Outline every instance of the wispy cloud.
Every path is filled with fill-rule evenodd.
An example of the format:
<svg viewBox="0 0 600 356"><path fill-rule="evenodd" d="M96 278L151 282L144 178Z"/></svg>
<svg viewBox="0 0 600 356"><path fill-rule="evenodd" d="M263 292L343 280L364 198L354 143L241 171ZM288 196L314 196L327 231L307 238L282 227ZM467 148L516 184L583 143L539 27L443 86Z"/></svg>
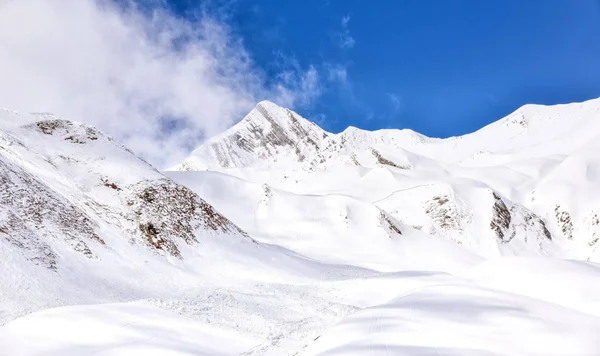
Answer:
<svg viewBox="0 0 600 356"><path fill-rule="evenodd" d="M341 22L343 28L347 28L347 26L350 20L350 16L348 15L344 16L343 15Z"/></svg>
<svg viewBox="0 0 600 356"><path fill-rule="evenodd" d="M276 91L277 103L285 107L307 106L312 104L322 93L322 89L319 72L314 66L310 66L307 70L303 71L299 70L291 70L280 73L280 80L276 87Z"/></svg>
<svg viewBox="0 0 600 356"><path fill-rule="evenodd" d="M325 67L327 75L327 79L331 82L339 83L343 85L347 84L349 80L348 77L347 67L343 65L337 64L326 64Z"/></svg>
<svg viewBox="0 0 600 356"><path fill-rule="evenodd" d="M343 49L350 49L354 47L356 43L353 37L351 36L349 28L350 17L351 16L347 15L342 17L341 22L341 30L338 34L339 46Z"/></svg>
<svg viewBox="0 0 600 356"><path fill-rule="evenodd" d="M310 106L321 95L323 90L320 71L324 68L320 65L310 65L303 67L297 59L291 54L286 54L279 51L274 53L275 62L279 72L276 76L276 81L274 87L275 91L273 94L277 99L277 104L288 107L303 107Z"/></svg>
<svg viewBox="0 0 600 356"><path fill-rule="evenodd" d="M112 0L21 0L0 3L0 66L3 70L0 80L0 105L27 112L46 111L95 125L116 137L145 158L159 166L164 167L180 160L202 139L226 129L239 119L260 100L267 98L288 106L312 103L321 93L319 72L312 66L290 68L275 82L267 82L244 47L240 38L234 36L227 25L204 12L193 21L180 18L161 7L141 10L127 2L123 5Z"/></svg>
<svg viewBox="0 0 600 356"><path fill-rule="evenodd" d="M389 117L394 117L398 115L401 111L403 106L403 102L402 97L396 94L392 93L387 93L387 96L389 100L390 106L390 112Z"/></svg>

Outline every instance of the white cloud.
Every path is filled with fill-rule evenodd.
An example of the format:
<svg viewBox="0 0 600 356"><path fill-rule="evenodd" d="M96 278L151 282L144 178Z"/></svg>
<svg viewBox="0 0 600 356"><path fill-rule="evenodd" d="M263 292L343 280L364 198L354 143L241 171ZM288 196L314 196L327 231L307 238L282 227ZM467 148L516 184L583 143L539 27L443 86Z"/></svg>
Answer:
<svg viewBox="0 0 600 356"><path fill-rule="evenodd" d="M388 98L390 102L391 107L394 112L396 112L400 110L402 105L402 99L399 95L392 93L387 93Z"/></svg>
<svg viewBox="0 0 600 356"><path fill-rule="evenodd" d="M387 116L390 119L397 119L398 115L403 111L404 107L404 103L403 99L400 95L393 93L387 93L388 101L389 99L390 109Z"/></svg>
<svg viewBox="0 0 600 356"><path fill-rule="evenodd" d="M193 23L175 16L160 7L146 14L132 6L118 6L110 0L19 0L0 3L0 106L27 112L44 111L95 125L121 140L151 162L163 167L180 160L203 138L224 130L242 117L257 101L268 98L288 107L312 102L320 93L319 74L313 66L304 71L299 68L286 74L287 79L266 88L265 81L239 40L232 35L227 26L205 14Z"/></svg>
<svg viewBox="0 0 600 356"><path fill-rule="evenodd" d="M346 28L350 20L351 19L349 15L345 15L347 16L343 16L341 22L343 28Z"/></svg>
<svg viewBox="0 0 600 356"><path fill-rule="evenodd" d="M347 69L346 67L338 64L339 65L330 65L326 66L328 80L332 82L336 82L342 84L342 85L347 84L348 80L348 76Z"/></svg>
<svg viewBox="0 0 600 356"><path fill-rule="evenodd" d="M322 91L319 74L314 66L310 66L305 72L289 71L285 71L280 74L280 82L275 87L279 104L286 107L302 106L306 106L311 104L321 95Z"/></svg>
<svg viewBox="0 0 600 356"><path fill-rule="evenodd" d="M356 43L353 37L352 37L348 28L348 25L351 19L349 15L347 15L342 17L341 22L341 30L338 34L339 40L339 46L343 49L350 49L354 47Z"/></svg>

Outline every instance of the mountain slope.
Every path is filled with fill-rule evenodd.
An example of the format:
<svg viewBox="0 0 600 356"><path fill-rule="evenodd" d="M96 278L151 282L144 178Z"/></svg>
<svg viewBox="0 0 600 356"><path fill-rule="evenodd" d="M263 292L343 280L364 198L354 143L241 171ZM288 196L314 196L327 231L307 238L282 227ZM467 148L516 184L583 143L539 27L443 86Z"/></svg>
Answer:
<svg viewBox="0 0 600 356"><path fill-rule="evenodd" d="M246 118L226 132L206 142L179 165L170 169L177 171L218 171L296 194L344 195L371 202L400 222L458 243L483 256L508 255L556 255L597 260L600 256L596 254L599 198L594 187L600 162L595 159L596 143L600 137L600 98L588 102L554 106L526 105L510 115L471 134L445 139L429 138L409 130L383 130L371 132L350 127L340 134L328 133L289 110L262 101Z"/></svg>
<svg viewBox="0 0 600 356"><path fill-rule="evenodd" d="M527 106L473 134L447 139L428 138L409 130L366 131L353 128L331 135L291 111L263 101L238 125L210 140L174 171L161 173L97 129L46 114L25 115L0 110L0 269L0 350L26 356L43 353L117 355L136 353L164 355L232 354L255 355L374 354L448 354L599 355L599 290L594 282L600 274L598 264L567 259L596 259L597 163L595 159L599 100L555 107Z"/></svg>
<svg viewBox="0 0 600 356"><path fill-rule="evenodd" d="M59 234L67 237L72 248L91 258L95 255L86 243L95 242L102 248L111 237L101 237L101 226L110 223L111 227L130 232L132 242L163 251L173 256L180 257L178 244L196 242L195 229L215 232L245 234L213 209L195 194L184 187L176 185L150 166L116 143L93 128L63 120L45 120L2 134L2 180L5 187L2 196L5 217L2 227L17 247L22 241L14 240L16 235L33 235L43 226L56 226ZM179 216L178 221L164 219L163 213ZM70 235L79 232L81 237Z"/></svg>
<svg viewBox="0 0 600 356"><path fill-rule="evenodd" d="M313 259L330 263L357 266L374 270L388 272L408 269L458 271L468 268L482 259L447 241L429 236L411 226L405 225L373 204L348 196L336 194L324 195L294 194L265 185L261 185L217 172L166 172L169 177L197 192L260 242L282 246Z"/></svg>

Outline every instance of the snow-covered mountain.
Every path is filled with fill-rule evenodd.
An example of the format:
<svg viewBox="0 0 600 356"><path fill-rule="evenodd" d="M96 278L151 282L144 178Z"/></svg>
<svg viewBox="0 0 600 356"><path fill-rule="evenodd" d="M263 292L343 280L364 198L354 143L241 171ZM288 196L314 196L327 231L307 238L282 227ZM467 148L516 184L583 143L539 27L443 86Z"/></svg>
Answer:
<svg viewBox="0 0 600 356"><path fill-rule="evenodd" d="M339 134L329 133L290 110L265 101L258 104L240 123L196 149L185 162L161 173L98 129L47 114L22 114L0 109L0 320L0 355L341 355L386 354L419 355L596 355L600 353L600 297L598 253L600 201L600 158L596 156L600 127L600 99L581 103L552 106L529 105L469 135L445 139L429 138L409 130L366 131L351 127Z"/></svg>
<svg viewBox="0 0 600 356"><path fill-rule="evenodd" d="M88 258L96 258L95 249L110 248L107 242L115 232L103 231L103 227L130 232L128 239L133 243L176 257L181 257L178 245L182 243L198 243L194 232L198 230L245 234L190 190L173 182L108 137L91 127L59 119L46 119L10 132L1 132L2 146L1 169L3 217L2 226L3 232L9 236L12 244L26 251L37 252L46 249L45 241L56 233L55 239L65 236L63 243ZM47 260L38 260L54 270L58 262L55 257L49 255ZM28 246L29 242L43 243L39 246ZM41 229L46 226L53 226L57 230ZM34 239L34 235L44 235ZM178 217L172 220L169 215Z"/></svg>
<svg viewBox="0 0 600 356"><path fill-rule="evenodd" d="M596 252L600 207L597 171L600 167L600 161L595 153L600 137L600 98L582 103L552 106L526 105L508 116L471 134L445 139L429 138L409 130L382 130L371 132L351 127L339 134L329 133L290 110L265 101L260 103L239 123L222 134L209 140L192 153L190 157L170 170L177 171L217 171L260 184L266 183L276 188L302 195L320 195L324 200L328 195L342 194L373 204L400 222L436 236L443 236L484 256L537 254L548 255L565 255L578 258L598 260L600 256Z"/></svg>
<svg viewBox="0 0 600 356"><path fill-rule="evenodd" d="M103 300L122 291L117 273L124 278L145 278L141 268L157 268L164 263L177 265L198 254L189 252L214 240L225 238L240 244L254 245L250 237L191 190L172 181L109 137L92 127L46 115L34 115L36 122L25 126L0 129L0 239L1 253L0 264L6 278L0 279L0 296L3 306L0 321L41 307L78 301ZM155 287L165 283L166 275L157 277ZM135 294L135 288L126 292ZM6 307L14 302L15 308Z"/></svg>

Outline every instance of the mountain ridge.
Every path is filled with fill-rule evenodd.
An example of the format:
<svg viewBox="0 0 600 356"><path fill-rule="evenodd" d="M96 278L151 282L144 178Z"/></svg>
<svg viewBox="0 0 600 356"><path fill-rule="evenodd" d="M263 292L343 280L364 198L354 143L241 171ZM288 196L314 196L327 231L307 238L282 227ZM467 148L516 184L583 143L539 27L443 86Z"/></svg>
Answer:
<svg viewBox="0 0 600 356"><path fill-rule="evenodd" d="M340 188L350 181L342 176L373 174L380 176L382 193L418 187L425 182L449 188L449 193L435 193L436 189L419 192L414 198L403 194L403 199L419 199L409 207L395 208L398 204L374 196L370 199L404 224L429 227L429 232L462 244L467 243L479 253L488 253L505 245L518 245L531 252L546 253L546 239L555 245L588 252L580 252L586 258L594 258L599 234L595 218L600 212L600 198L584 192L599 180L600 161L592 154L594 143L600 136L600 98L583 102L548 106L528 104L503 118L469 134L442 139L430 138L410 130L389 129L370 131L350 127L338 134L329 133L321 129L311 136L289 130L278 130L287 138L280 140L268 140L272 127L268 125L255 126L253 139L269 146L267 151L250 147L241 148L235 144L248 132L246 125L257 118L276 117L279 128L299 121L301 126L319 127L299 115L269 102L262 102L239 123L221 135L209 140L192 153L190 157L167 171L217 171L302 194L310 192L321 177L332 182L319 195L342 189L348 195L362 195L353 188ZM481 244L469 236L497 236L498 247L475 247ZM445 202L438 214L443 218L462 222L456 225L435 221L431 203ZM219 147L223 156L244 156L241 160L215 160L215 147ZM468 221L478 211L487 211L493 216ZM449 206L467 206L463 217ZM528 237L534 227L536 238ZM519 248L509 248L513 253L519 254ZM510 221L521 221L518 228ZM304 184L290 182L304 179ZM390 173L375 173L382 169ZM581 172L572 177L569 172ZM389 199L401 199L398 194ZM539 247L530 244L538 240Z"/></svg>
<svg viewBox="0 0 600 356"><path fill-rule="evenodd" d="M292 122L299 121L302 127L310 126L317 129L318 135L308 136L312 142L318 143L319 148L328 145L338 145L350 140L355 144L362 141L370 141L394 145L397 148L411 149L418 144L430 143L443 145L446 149L451 148L455 141L469 140L474 136L482 136L491 131L508 131L503 139L513 138L532 128L539 128L540 121L555 122L566 112L578 107L582 112L591 111L598 114L600 108L600 99L592 99L581 103L549 105L528 104L519 108L507 116L487 125L476 131L464 135L445 138L428 137L409 129L383 129L371 131L350 126L340 133L334 134L319 128L317 124L304 118L291 110L280 107L270 101L262 101L246 116L240 122L221 134L209 139L202 145L192 152L189 157L180 164L166 170L199 170L211 165L211 168L221 167L234 168L246 167L258 163L245 161L238 167L230 159L223 162L204 162L201 156L211 156L210 147L231 136L245 138L244 135L248 125L254 126L254 130L270 133L268 125L253 125L255 118L268 116L276 118L279 126L288 125ZM290 135L275 141L263 138L258 135L256 139L262 139L262 143L271 141L274 146L289 145L299 136ZM415 153L446 161L443 156L432 157L432 153L425 150L416 150ZM473 148L471 154L483 153L490 150L483 145L479 149ZM280 158L290 153L285 151L281 155L259 156L263 160L267 158ZM557 111L555 117L546 113ZM291 119L286 121L284 111ZM465 159L467 154L463 153L461 158ZM271 115L269 111L273 111L276 115ZM565 120L560 120L563 125ZM573 130L575 125L570 125ZM299 158L301 153L296 153ZM308 154L313 153L309 150Z"/></svg>

